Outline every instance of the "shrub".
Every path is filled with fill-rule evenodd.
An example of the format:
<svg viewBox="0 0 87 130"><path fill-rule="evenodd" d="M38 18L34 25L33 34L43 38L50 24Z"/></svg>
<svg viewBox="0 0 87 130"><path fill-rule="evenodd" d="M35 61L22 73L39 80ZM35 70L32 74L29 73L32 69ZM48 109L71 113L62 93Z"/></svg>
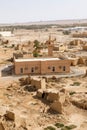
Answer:
<svg viewBox="0 0 87 130"><path fill-rule="evenodd" d="M76 92L73 91L68 94L71 95L72 95L76 93Z"/></svg>
<svg viewBox="0 0 87 130"><path fill-rule="evenodd" d="M66 126L61 129L62 130L71 130L77 127L76 125L68 125L70 126Z"/></svg>
<svg viewBox="0 0 87 130"><path fill-rule="evenodd" d="M71 85L74 86L78 86L82 83L78 82L75 82Z"/></svg>
<svg viewBox="0 0 87 130"><path fill-rule="evenodd" d="M64 124L60 123L56 123L55 126L58 128L64 127Z"/></svg>
<svg viewBox="0 0 87 130"><path fill-rule="evenodd" d="M39 43L41 43L37 40L34 40L34 47L37 48L39 47Z"/></svg>
<svg viewBox="0 0 87 130"><path fill-rule="evenodd" d="M65 127L64 127L60 130L69 130Z"/></svg>
<svg viewBox="0 0 87 130"><path fill-rule="evenodd" d="M33 52L33 56L36 57L40 56L39 55L38 52Z"/></svg>
<svg viewBox="0 0 87 130"><path fill-rule="evenodd" d="M72 124L72 125L67 126L71 129L73 129L77 127L77 126Z"/></svg>
<svg viewBox="0 0 87 130"><path fill-rule="evenodd" d="M69 35L71 32L67 30L66 30L64 31L63 32L64 35Z"/></svg>
<svg viewBox="0 0 87 130"><path fill-rule="evenodd" d="M56 130L53 126L49 126L45 128L43 129L45 130Z"/></svg>

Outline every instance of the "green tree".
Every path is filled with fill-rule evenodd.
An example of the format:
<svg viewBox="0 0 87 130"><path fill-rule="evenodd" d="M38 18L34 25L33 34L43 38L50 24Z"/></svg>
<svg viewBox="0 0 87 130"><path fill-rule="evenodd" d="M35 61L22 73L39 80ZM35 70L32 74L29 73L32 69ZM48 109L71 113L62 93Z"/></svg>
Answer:
<svg viewBox="0 0 87 130"><path fill-rule="evenodd" d="M41 43L37 40L34 40L34 47L37 49L39 47L39 43Z"/></svg>
<svg viewBox="0 0 87 130"><path fill-rule="evenodd" d="M33 54L34 57L38 57L39 55L37 51L34 51Z"/></svg>

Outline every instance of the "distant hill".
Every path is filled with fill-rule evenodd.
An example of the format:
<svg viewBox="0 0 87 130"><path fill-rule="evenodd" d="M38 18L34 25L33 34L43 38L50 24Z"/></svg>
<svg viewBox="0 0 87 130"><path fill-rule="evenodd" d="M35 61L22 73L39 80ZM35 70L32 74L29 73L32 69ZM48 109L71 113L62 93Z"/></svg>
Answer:
<svg viewBox="0 0 87 130"><path fill-rule="evenodd" d="M80 24L87 23L87 19L78 19L80 20L76 19L78 20L61 20L47 21L43 21L33 22L23 23L21 24L29 25L33 25L31 24L36 25L34 24L38 25L51 24L57 24L61 25L68 24Z"/></svg>
<svg viewBox="0 0 87 130"><path fill-rule="evenodd" d="M87 19L75 19L77 20L71 19L73 20L61 20L47 21L40 21L32 22L18 23L13 23L9 24L11 23L3 24L4 23L0 24L0 26L6 26L15 25L13 26L18 25L40 25L53 24L65 25L66 23L66 25L69 24L82 24L86 23L87 25Z"/></svg>

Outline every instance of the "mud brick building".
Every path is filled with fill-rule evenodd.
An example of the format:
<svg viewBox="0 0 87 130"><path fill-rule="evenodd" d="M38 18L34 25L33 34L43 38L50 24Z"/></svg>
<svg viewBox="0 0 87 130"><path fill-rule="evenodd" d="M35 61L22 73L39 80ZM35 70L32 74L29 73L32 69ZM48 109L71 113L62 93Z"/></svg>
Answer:
<svg viewBox="0 0 87 130"><path fill-rule="evenodd" d="M32 74L30 75L35 74L50 74L65 73L69 73L70 71L70 67L71 61L67 59L51 58L30 58L28 59L14 59L15 74L17 75Z"/></svg>

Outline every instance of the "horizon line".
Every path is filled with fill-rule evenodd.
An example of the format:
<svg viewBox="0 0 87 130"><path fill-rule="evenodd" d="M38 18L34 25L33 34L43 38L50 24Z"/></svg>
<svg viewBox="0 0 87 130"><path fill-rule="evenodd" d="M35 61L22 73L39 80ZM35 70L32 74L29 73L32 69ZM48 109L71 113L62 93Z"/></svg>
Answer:
<svg viewBox="0 0 87 130"><path fill-rule="evenodd" d="M17 22L8 22L10 23L6 22L0 23L0 25L7 25L11 24L9 25L13 24L11 25L16 24L26 24L33 23L37 23L50 22L63 21L61 22L66 21L80 21L78 22L82 21L87 20L87 18L77 18L73 19L75 18L69 19L65 19L67 18L63 19L60 19L56 20L58 19L50 20L39 20L31 21Z"/></svg>

